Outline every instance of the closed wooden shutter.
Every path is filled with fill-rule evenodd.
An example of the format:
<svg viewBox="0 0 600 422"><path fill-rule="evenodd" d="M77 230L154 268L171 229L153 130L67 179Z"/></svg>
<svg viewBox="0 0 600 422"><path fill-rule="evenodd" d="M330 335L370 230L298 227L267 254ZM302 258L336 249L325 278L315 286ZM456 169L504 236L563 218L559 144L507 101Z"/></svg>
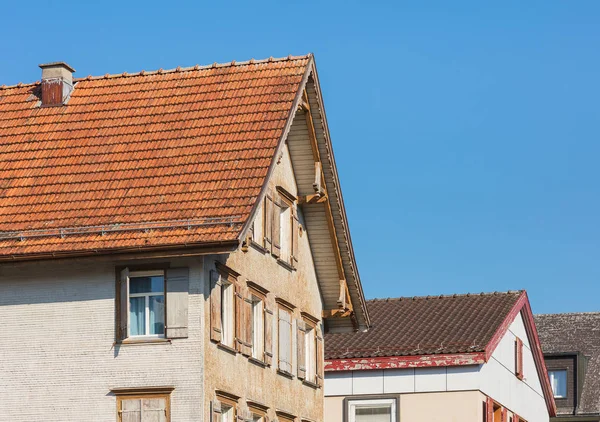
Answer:
<svg viewBox="0 0 600 422"><path fill-rule="evenodd" d="M238 352L244 352L244 346L243 341L245 337L244 330L243 316L244 308L244 298L242 288L239 284L235 284L235 319L234 317L235 325L235 347Z"/></svg>
<svg viewBox="0 0 600 422"><path fill-rule="evenodd" d="M508 415L507 410L506 408L502 408L501 415L501 421L504 422L508 422Z"/></svg>
<svg viewBox="0 0 600 422"><path fill-rule="evenodd" d="M306 378L306 330L304 321L298 319L297 324L297 360L298 358L297 367L297 374L298 378L302 380Z"/></svg>
<svg viewBox="0 0 600 422"><path fill-rule="evenodd" d="M283 309L279 309L279 321L278 340L279 346L278 350L279 358L279 369L290 374L292 369L291 360L291 341L292 343L291 334L292 330L291 323L291 316L289 312Z"/></svg>
<svg viewBox="0 0 600 422"><path fill-rule="evenodd" d="M281 200L280 196L278 192L273 192L273 204L271 216L272 222L272 250L271 248L272 255L278 258L280 256L281 244Z"/></svg>
<svg viewBox="0 0 600 422"><path fill-rule="evenodd" d="M264 316L264 330L265 334L264 341L264 361L269 367L272 363L273 353L273 316L273 311L267 308L265 303Z"/></svg>
<svg viewBox="0 0 600 422"><path fill-rule="evenodd" d="M220 401L214 399L211 403L211 422L221 422L222 420L222 412L221 405Z"/></svg>
<svg viewBox="0 0 600 422"><path fill-rule="evenodd" d="M129 268L125 268L119 272L117 293L118 297L117 316L117 337L119 341L126 339L128 336L128 325L129 303L128 295L129 289Z"/></svg>
<svg viewBox="0 0 600 422"><path fill-rule="evenodd" d="M317 334L316 352L317 356L317 367L316 380L318 386L322 386L324 381L324 346L323 337L319 334Z"/></svg>
<svg viewBox="0 0 600 422"><path fill-rule="evenodd" d="M293 206L291 207L292 213L292 255L291 264L296 269L298 260L299 252L299 238L298 240L299 232L298 210Z"/></svg>
<svg viewBox="0 0 600 422"><path fill-rule="evenodd" d="M516 376L520 379L523 379L523 343L521 339L517 337L515 341L515 372Z"/></svg>
<svg viewBox="0 0 600 422"><path fill-rule="evenodd" d="M493 422L494 417L494 413L493 409L494 405L493 400L487 396L486 401L486 408L485 421L488 422Z"/></svg>
<svg viewBox="0 0 600 422"><path fill-rule="evenodd" d="M222 285L219 273L214 270L210 270L210 277L211 290L210 297L210 337L212 341L218 342L222 342L222 328L221 313Z"/></svg>
<svg viewBox="0 0 600 422"><path fill-rule="evenodd" d="M243 346L241 351L244 355L248 356L252 356L252 331L253 329L252 324L253 320L252 315L252 301L249 289L244 285L241 290L243 299L242 306L241 325L242 323L242 346Z"/></svg>
<svg viewBox="0 0 600 422"><path fill-rule="evenodd" d="M264 246L267 251L271 252L272 248L273 217L272 219L273 211L273 196L272 192L268 192L265 199L264 218Z"/></svg>
<svg viewBox="0 0 600 422"><path fill-rule="evenodd" d="M188 307L189 285L189 268L174 268L166 270L166 328L166 338L188 338Z"/></svg>

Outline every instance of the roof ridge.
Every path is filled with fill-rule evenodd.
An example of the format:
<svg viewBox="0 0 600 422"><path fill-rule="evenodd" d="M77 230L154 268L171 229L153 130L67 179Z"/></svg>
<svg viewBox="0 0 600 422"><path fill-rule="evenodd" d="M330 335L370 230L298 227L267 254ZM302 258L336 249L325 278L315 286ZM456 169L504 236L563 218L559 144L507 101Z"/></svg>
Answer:
<svg viewBox="0 0 600 422"><path fill-rule="evenodd" d="M297 56L289 55L285 57L274 58L273 56L265 59L256 59L252 58L245 61L239 61L233 60L229 62L219 63L215 62L209 65L201 65L197 64L189 67L183 67L179 66L175 68L166 70L161 68L157 70L149 71L142 70L134 73L123 72L118 74L112 74L106 73L105 75L97 76L89 75L85 77L72 78L75 83L80 81L106 79L125 77L144 76L148 76L158 74L166 74L199 70L205 70L215 68L221 68L235 66L242 66L255 64L270 63L307 59L312 57L314 53L307 53L309 54ZM17 88L40 85L40 80L29 83L24 83L20 82L12 85L0 85L0 89Z"/></svg>
<svg viewBox="0 0 600 422"><path fill-rule="evenodd" d="M524 290L507 290L509 291L480 292L472 293L450 294L431 295L423 296L404 296L392 298L375 298L367 300L367 302L388 302L392 301L413 300L427 300L432 299L453 298L460 297L483 296L503 295L516 294L520 294L526 291Z"/></svg>

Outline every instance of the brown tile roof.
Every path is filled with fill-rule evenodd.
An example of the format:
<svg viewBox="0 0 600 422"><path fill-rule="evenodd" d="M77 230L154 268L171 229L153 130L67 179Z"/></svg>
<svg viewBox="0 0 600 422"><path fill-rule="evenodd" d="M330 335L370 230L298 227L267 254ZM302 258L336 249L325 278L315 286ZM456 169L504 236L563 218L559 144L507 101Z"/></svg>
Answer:
<svg viewBox="0 0 600 422"><path fill-rule="evenodd" d="M108 249L234 241L238 238L261 189L312 56L304 56L172 70L76 79L75 88L66 106L39 107L40 83L0 88L0 257Z"/></svg>
<svg viewBox="0 0 600 422"><path fill-rule="evenodd" d="M494 335L524 292L495 293L386 299L376 299L367 301L367 306L371 321L371 327L367 332L345 333L327 333L325 339L326 359L335 359L421 355L483 352Z"/></svg>
<svg viewBox="0 0 600 422"><path fill-rule="evenodd" d="M600 414L600 312L593 313L575 313L535 315L535 321L544 353L581 353L586 357L587 363L581 398L576 410L576 414Z"/></svg>

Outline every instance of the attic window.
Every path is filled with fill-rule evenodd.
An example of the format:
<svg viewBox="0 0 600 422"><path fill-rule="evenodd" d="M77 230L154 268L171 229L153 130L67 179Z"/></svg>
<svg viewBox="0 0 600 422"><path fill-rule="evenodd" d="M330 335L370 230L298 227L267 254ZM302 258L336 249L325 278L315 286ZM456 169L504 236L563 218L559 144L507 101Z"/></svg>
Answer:
<svg viewBox="0 0 600 422"><path fill-rule="evenodd" d="M554 397L557 398L567 398L567 369L562 369L560 370L550 370L548 373Z"/></svg>

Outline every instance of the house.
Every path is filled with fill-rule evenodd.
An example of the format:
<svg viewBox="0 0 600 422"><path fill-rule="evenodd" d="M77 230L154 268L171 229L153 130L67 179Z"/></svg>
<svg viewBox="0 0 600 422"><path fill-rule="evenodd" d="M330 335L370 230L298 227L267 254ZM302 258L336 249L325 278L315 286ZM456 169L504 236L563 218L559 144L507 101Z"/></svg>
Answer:
<svg viewBox="0 0 600 422"><path fill-rule="evenodd" d="M41 82L0 87L0 313L4 340L0 346L0 421L223 421L323 421L323 332L363 330L370 323L356 265L313 55L94 77L73 78L74 69L63 62L43 64Z"/></svg>
<svg viewBox="0 0 600 422"><path fill-rule="evenodd" d="M557 409L557 415L552 421L595 422L600 421L600 312L574 313L536 315L535 320L539 335Z"/></svg>
<svg viewBox="0 0 600 422"><path fill-rule="evenodd" d="M526 291L503 293L474 294L369 300L367 305L371 319L371 326L368 332L326 334L325 395L325 420L329 422L379 422L420 421L437 422L456 421L479 422L547 422L555 413L555 407Z"/></svg>

